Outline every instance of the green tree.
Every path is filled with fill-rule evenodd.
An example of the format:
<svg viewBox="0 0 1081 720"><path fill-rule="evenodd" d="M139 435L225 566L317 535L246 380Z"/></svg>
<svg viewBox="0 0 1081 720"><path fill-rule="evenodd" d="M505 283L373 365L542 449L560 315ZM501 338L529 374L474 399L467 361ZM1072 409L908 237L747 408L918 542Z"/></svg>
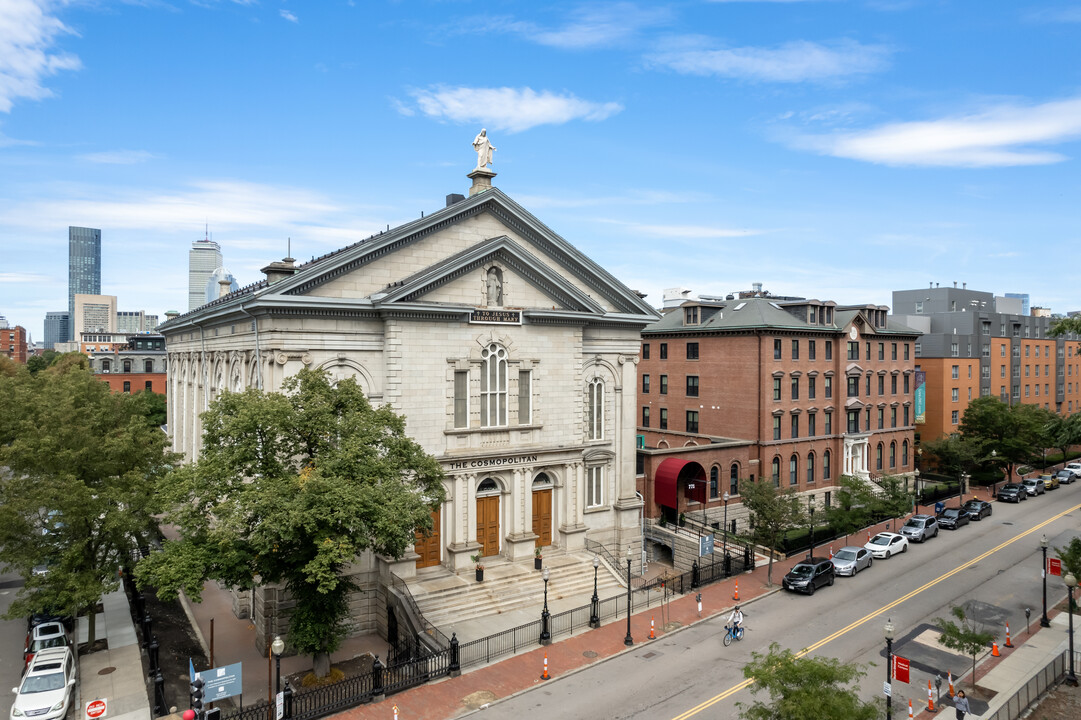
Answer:
<svg viewBox="0 0 1081 720"><path fill-rule="evenodd" d="M1081 335L1081 314L1063 318L1057 318L1053 320L1049 331L1049 335L1057 337L1069 333L1073 333L1077 335Z"/></svg>
<svg viewBox="0 0 1081 720"><path fill-rule="evenodd" d="M886 476L877 482L883 491L881 495L874 495L872 507L875 514L880 517L899 518L912 511L913 503L913 494L906 489L902 480L895 476Z"/></svg>
<svg viewBox="0 0 1081 720"><path fill-rule="evenodd" d="M1060 548L1054 548L1059 558L1061 559L1066 571L1072 574L1081 581L1081 538L1071 538L1065 550Z"/></svg>
<svg viewBox="0 0 1081 720"><path fill-rule="evenodd" d="M155 500L154 486L170 460L165 433L148 423L141 404L129 395L114 393L87 370L85 358L64 361L33 376L27 371L0 379L0 463L9 470L0 475L0 561L21 574L26 582L6 616L15 617L42 610L89 614L89 644L96 639L94 608L103 594L118 588L118 570L130 560L132 551L156 525L153 516L160 509ZM34 567L47 567L46 574L34 573Z"/></svg>
<svg viewBox="0 0 1081 720"><path fill-rule="evenodd" d="M750 513L754 539L772 550L778 550L785 531L806 524L805 513L794 492L790 490L781 490L773 485L772 481L761 479L755 482L749 482L742 484L740 489L743 503ZM772 586L773 553L769 559L767 574L767 583Z"/></svg>
<svg viewBox="0 0 1081 720"><path fill-rule="evenodd" d="M135 394L134 396L138 402L142 403L146 417L152 425L159 426L164 425L167 421L167 404L165 395L153 392L152 390L146 389Z"/></svg>
<svg viewBox="0 0 1081 720"><path fill-rule="evenodd" d="M768 653L752 652L752 661L743 667L744 677L753 681L749 688L753 697L764 691L768 696L768 700L755 699L752 704L737 703L743 720L876 720L884 715L874 703L861 700L855 683L866 674L861 666L843 663L833 658L800 656L787 649L782 650L777 643L771 643Z"/></svg>
<svg viewBox="0 0 1081 720"><path fill-rule="evenodd" d="M922 443L921 448L927 458L926 462L936 468L941 473L955 477L964 472L970 472L978 463L980 448L975 440L957 435L944 435L936 440L929 440Z"/></svg>
<svg viewBox="0 0 1081 720"><path fill-rule="evenodd" d="M831 505L825 512L829 524L839 532L843 532L846 536L871 524L874 499L870 486L860 478L843 474L838 480Z"/></svg>
<svg viewBox="0 0 1081 720"><path fill-rule="evenodd" d="M961 438L972 443L976 460L985 465L996 464L1005 468L1008 476L1012 478L1016 465L1030 462L1044 443L1043 429L1048 421L1047 411L1037 406L1025 404L1009 405L994 397L981 397L970 402L960 424Z"/></svg>
<svg viewBox="0 0 1081 720"><path fill-rule="evenodd" d="M1064 460L1068 459L1070 446L1081 444L1081 412L1066 416L1059 415L1052 413L1044 428L1048 446L1061 450Z"/></svg>
<svg viewBox="0 0 1081 720"><path fill-rule="evenodd" d="M136 573L140 586L151 585L167 598L183 590L198 601L204 580L215 579L228 585L252 588L258 583L282 583L296 603L290 622L290 644L302 653L311 654L316 675L322 678L330 672L329 655L340 646L348 616L348 595L355 587L344 571L365 550L399 558L413 541L415 530L431 530L431 510L444 501L443 474L438 462L405 434L405 421L388 407L373 408L353 379L331 384L324 372L304 370L283 383L284 393L266 393L253 389L238 394L224 393L203 415L203 450L198 462L178 468L158 487L168 504L167 520L177 526L181 536L139 563Z"/></svg>
<svg viewBox="0 0 1081 720"><path fill-rule="evenodd" d="M957 619L957 623L943 618L936 618L935 622L942 631L937 642L960 653L971 656L972 660L972 686L976 687L976 659L979 653L987 648L996 637L994 633L980 630L975 620L967 616L962 606L951 606L951 614Z"/></svg>

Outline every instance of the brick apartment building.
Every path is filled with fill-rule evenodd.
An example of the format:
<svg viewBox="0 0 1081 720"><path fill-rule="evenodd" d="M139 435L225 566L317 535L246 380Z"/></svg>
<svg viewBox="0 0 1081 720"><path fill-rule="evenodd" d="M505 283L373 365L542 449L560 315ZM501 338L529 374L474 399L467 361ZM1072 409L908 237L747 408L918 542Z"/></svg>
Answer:
<svg viewBox="0 0 1081 720"><path fill-rule="evenodd" d="M909 475L914 469L914 348L920 333L891 320L883 306L840 306L833 302L770 295L756 287L756 291L686 302L643 331L639 381L639 481L648 516L675 520L681 512L714 523L728 521L729 528L745 527L746 513L738 503L740 483L766 476L778 487L797 489L819 507L828 506L838 477L843 473L873 480L888 475Z"/></svg>
<svg viewBox="0 0 1081 720"><path fill-rule="evenodd" d="M25 364L30 354L30 350L27 339L27 332L25 328L21 326L0 328L0 345L2 345L2 352L10 359L20 363Z"/></svg>
<svg viewBox="0 0 1081 720"><path fill-rule="evenodd" d="M1059 414L1071 414L1081 409L1081 363L1076 334L1056 338L1048 336L1052 321L1050 315L1023 314L1022 298L996 297L992 293L970 290L965 285L893 292L894 310L898 319L924 333L916 349L917 369L926 376L926 421L917 427L922 441L956 432L969 402L976 397L995 396L1007 403L1036 404Z"/></svg>
<svg viewBox="0 0 1081 720"><path fill-rule="evenodd" d="M115 335L99 335L103 340L94 340L92 333L83 333L82 351L90 358L91 369L116 392L134 393L149 390L163 395L167 393L167 364L164 336L146 333L130 335L122 346L114 342Z"/></svg>

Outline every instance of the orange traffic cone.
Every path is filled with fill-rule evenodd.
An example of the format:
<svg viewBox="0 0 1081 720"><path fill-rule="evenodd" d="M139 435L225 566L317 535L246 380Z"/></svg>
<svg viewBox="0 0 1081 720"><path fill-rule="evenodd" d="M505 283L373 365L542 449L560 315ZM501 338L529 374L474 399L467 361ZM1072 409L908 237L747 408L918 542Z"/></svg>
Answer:
<svg viewBox="0 0 1081 720"><path fill-rule="evenodd" d="M654 616L651 615L651 623L649 639L655 639L655 635Z"/></svg>
<svg viewBox="0 0 1081 720"><path fill-rule="evenodd" d="M952 673L948 670L948 691L950 698L954 697L955 693L952 678Z"/></svg>
<svg viewBox="0 0 1081 720"><path fill-rule="evenodd" d="M832 547L832 545L830 545L829 552L829 559L831 559L831 561L834 557L834 553Z"/></svg>
<svg viewBox="0 0 1081 720"><path fill-rule="evenodd" d="M1014 646L1011 641L1009 626L1007 621L1006 626L1006 640L1004 646L1008 648L1013 648Z"/></svg>
<svg viewBox="0 0 1081 720"><path fill-rule="evenodd" d="M739 594L738 583L738 579L735 584L735 589L733 597L733 600L738 602L740 599Z"/></svg>
<svg viewBox="0 0 1081 720"><path fill-rule="evenodd" d="M543 673L540 679L545 680L549 680L548 667L548 661L547 654L545 651L544 656L544 664Z"/></svg>
<svg viewBox="0 0 1081 720"><path fill-rule="evenodd" d="M929 678L928 683L928 710L932 712L936 711L932 694L931 681Z"/></svg>
<svg viewBox="0 0 1081 720"><path fill-rule="evenodd" d="M998 647L997 642L993 641L992 644L992 654L991 652L992 657L1001 657Z"/></svg>
<svg viewBox="0 0 1081 720"><path fill-rule="evenodd" d="M909 712L908 714L909 720L913 720L914 719L912 702L910 698L909 703Z"/></svg>

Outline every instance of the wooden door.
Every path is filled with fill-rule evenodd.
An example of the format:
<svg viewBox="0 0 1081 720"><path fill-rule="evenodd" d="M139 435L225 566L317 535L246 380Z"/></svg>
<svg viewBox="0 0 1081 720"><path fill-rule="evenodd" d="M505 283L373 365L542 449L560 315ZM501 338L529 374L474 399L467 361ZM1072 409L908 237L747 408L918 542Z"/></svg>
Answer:
<svg viewBox="0 0 1081 720"><path fill-rule="evenodd" d="M541 490L535 490L532 494L532 531L537 537L535 542L537 548L551 545L552 509L552 488Z"/></svg>
<svg viewBox="0 0 1081 720"><path fill-rule="evenodd" d="M441 560L440 525L441 509L431 512L433 527L429 534L418 532L415 537L414 550L420 556L416 565L417 569L439 565Z"/></svg>
<svg viewBox="0 0 1081 720"><path fill-rule="evenodd" d="M499 514L500 500L499 496L477 497L477 542L482 545L481 556L487 556L497 555L499 551Z"/></svg>

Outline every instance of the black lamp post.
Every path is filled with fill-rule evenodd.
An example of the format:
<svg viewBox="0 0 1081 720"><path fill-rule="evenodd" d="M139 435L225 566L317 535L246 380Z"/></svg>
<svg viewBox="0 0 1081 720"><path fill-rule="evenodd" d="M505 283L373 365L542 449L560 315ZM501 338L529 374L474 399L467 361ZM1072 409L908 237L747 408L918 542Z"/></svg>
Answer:
<svg viewBox="0 0 1081 720"><path fill-rule="evenodd" d="M888 620L884 627L884 633L886 642L887 656L886 671L887 669L887 678L886 683L890 686L892 679L892 643L894 636L894 627L891 621ZM890 693L886 695L886 720L892 720L892 687Z"/></svg>
<svg viewBox="0 0 1081 720"><path fill-rule="evenodd" d="M730 495L727 491L723 493L722 497L724 504L724 520L723 545L723 553L727 556L727 535L728 531L727 516L727 506L730 499Z"/></svg>
<svg viewBox="0 0 1081 720"><path fill-rule="evenodd" d="M632 547L628 546L626 559L627 565L627 632L624 641L625 646L633 646L633 639L631 633L631 567L633 555Z"/></svg>
<svg viewBox="0 0 1081 720"><path fill-rule="evenodd" d="M994 479L992 485L992 490L991 494L992 498L997 498L997 479ZM995 470L998 471L999 469L997 466L997 452L993 449L991 452L992 462L995 466Z"/></svg>
<svg viewBox="0 0 1081 720"><path fill-rule="evenodd" d="M1078 584L1077 578L1071 573L1067 573L1064 580L1068 590L1069 635L1069 671L1065 680L1065 684L1075 687L1079 686L1078 679L1075 674L1074 665L1074 643L1073 614L1074 605L1073 594L1074 589Z"/></svg>
<svg viewBox="0 0 1081 720"><path fill-rule="evenodd" d="M550 573L549 568L545 567L542 573L542 577L544 582L544 602L541 617L542 627L539 639L540 644L547 645L551 643L551 636L549 628L550 615L547 603L547 589Z"/></svg>
<svg viewBox="0 0 1081 720"><path fill-rule="evenodd" d="M922 503L922 495L920 486L919 481L920 475L920 471L917 467L914 471L914 479L916 499L917 511L919 507Z"/></svg>
<svg viewBox="0 0 1081 720"><path fill-rule="evenodd" d="M814 530L813 519L814 513L813 496L809 495L808 498L809 522L810 536L810 544L808 552L808 561L813 557L814 543Z"/></svg>
<svg viewBox="0 0 1081 720"><path fill-rule="evenodd" d="M276 693L281 693L281 681L280 672L281 656L283 653L286 645L280 636L276 636L271 645L272 652L275 658L276 666Z"/></svg>
<svg viewBox="0 0 1081 720"><path fill-rule="evenodd" d="M1042 563L1041 572L1043 588L1043 614L1040 622L1040 626L1045 628L1050 626L1049 619L1047 613L1047 591L1046 587L1047 565L1047 554L1048 540L1046 535L1042 535L1040 543L1042 554Z"/></svg>
<svg viewBox="0 0 1081 720"><path fill-rule="evenodd" d="M963 507L963 497L965 490L966 486L970 476L966 473L962 472L959 483L959 508Z"/></svg>
<svg viewBox="0 0 1081 720"><path fill-rule="evenodd" d="M598 628L600 624L599 615L599 601L597 589L597 574L599 566L599 556L595 555L593 559L594 577L594 587L591 602L591 614L589 623L591 628Z"/></svg>

